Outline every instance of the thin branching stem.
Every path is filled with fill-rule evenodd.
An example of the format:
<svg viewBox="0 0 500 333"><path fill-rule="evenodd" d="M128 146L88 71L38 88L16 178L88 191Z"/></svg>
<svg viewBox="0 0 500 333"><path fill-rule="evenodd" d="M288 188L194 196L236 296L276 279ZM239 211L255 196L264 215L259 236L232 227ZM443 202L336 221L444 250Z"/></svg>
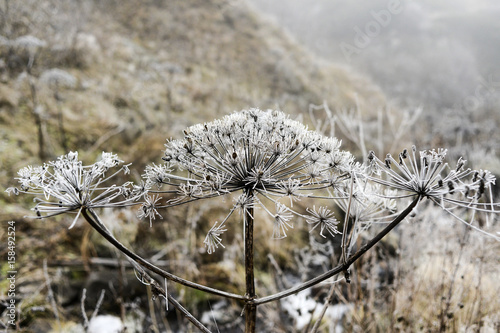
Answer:
<svg viewBox="0 0 500 333"><path fill-rule="evenodd" d="M165 298L166 303L170 302L183 316L202 332L211 333L211 331L207 328L187 310L173 297L167 292L166 287L165 289L154 279L146 272L140 267L137 267L140 272L138 273L143 277L141 278L146 280L147 284L155 294L159 295Z"/></svg>
<svg viewBox="0 0 500 333"><path fill-rule="evenodd" d="M348 202L347 209L345 213L345 217L344 221L342 237L341 247L341 262L344 263L348 255L347 251L348 245L348 241L350 244L350 237L348 237L348 227L349 218L351 215L351 205L353 197L353 191L354 177L351 177L349 197ZM353 222L351 233L349 236L351 236L354 229L354 222L356 221L354 218Z"/></svg>
<svg viewBox="0 0 500 333"><path fill-rule="evenodd" d="M310 332L311 333L316 333L318 330L324 316L329 306L329 305L333 298L335 289L336 288L335 283L332 283L326 299L325 300L319 316Z"/></svg>

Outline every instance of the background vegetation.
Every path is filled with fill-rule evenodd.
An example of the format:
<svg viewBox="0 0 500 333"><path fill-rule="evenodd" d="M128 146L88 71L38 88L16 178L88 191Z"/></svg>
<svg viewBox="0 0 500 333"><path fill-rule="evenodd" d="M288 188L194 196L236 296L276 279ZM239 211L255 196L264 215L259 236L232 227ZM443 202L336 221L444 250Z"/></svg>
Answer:
<svg viewBox="0 0 500 333"><path fill-rule="evenodd" d="M161 161L164 139L181 136L184 127L249 107L278 108L314 126L315 120L324 118L326 105L336 116L332 132L344 140L343 146L363 160L362 132L366 148L381 154L397 152L414 142L421 148L448 147L453 155L462 155L477 166L499 174L499 72L495 61L498 48L493 11L453 11L426 3L405 2L405 10L348 64L338 50L341 41L352 43L354 25L362 27L371 20L370 11L384 9L385 1L358 2L353 6L335 1L319 1L311 8L296 0L272 9L267 3L213 0L150 1L2 0L0 10L0 221L16 221L19 322L21 332L82 331L81 297L86 288L85 304L89 318L103 290L107 290L98 313L118 316L127 323L127 331L189 331L193 329L172 310L166 312L160 300L152 300L146 287L138 282L130 266L82 221L70 230L71 218L28 219L30 203L8 195L2 190L13 185L17 170L27 164L38 164L71 150L79 150L82 160L93 161L103 150L116 152L124 161L133 162L132 174L138 181L146 163ZM467 231L430 207L390 236L356 266L351 285L340 284L332 308L321 326L324 331L499 331L500 324L499 244ZM203 251L203 237L213 221L223 214L225 202L174 210L153 224L137 220L135 210L107 211L104 217L119 238L137 252L181 276L233 292L244 290L241 235L228 230L226 250L209 255ZM286 240L270 240L271 225L259 227L256 247L257 291L265 294L321 272L330 266L331 242L317 243L300 222ZM287 332L307 330L312 320L310 314L322 303L329 285L263 307L258 314L263 330ZM243 323L240 304L227 302L189 289L172 286L179 301L214 330L214 317L220 332L240 331ZM8 270L5 262L6 250L3 241L0 246L2 276ZM0 301L6 301L4 278L0 284ZM489 80L493 82L477 96L476 89ZM310 118L310 105L324 105L314 109L314 119ZM6 239L6 227L0 228L0 239ZM262 13L281 14L276 20ZM308 26L299 28L300 19Z"/></svg>

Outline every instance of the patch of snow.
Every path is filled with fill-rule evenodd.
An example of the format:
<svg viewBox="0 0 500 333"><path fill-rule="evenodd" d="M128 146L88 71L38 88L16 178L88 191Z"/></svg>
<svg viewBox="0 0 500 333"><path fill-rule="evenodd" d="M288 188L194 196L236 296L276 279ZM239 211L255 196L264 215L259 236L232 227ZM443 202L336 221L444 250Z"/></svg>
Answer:
<svg viewBox="0 0 500 333"><path fill-rule="evenodd" d="M310 290L306 290L293 295L292 295L281 300L281 303L284 310L288 312L289 316L295 320L295 325L296 329L301 330L311 321L311 318L318 318L323 307L323 303L317 302L312 298L310 296ZM349 305L341 304L329 305L323 318L331 320L331 322L336 323L335 332L342 332L341 320L344 315L349 309Z"/></svg>
<svg viewBox="0 0 500 333"><path fill-rule="evenodd" d="M100 315L95 317L90 321L88 329L88 333L118 333L122 332L123 328L124 328L121 319L118 317L110 315Z"/></svg>

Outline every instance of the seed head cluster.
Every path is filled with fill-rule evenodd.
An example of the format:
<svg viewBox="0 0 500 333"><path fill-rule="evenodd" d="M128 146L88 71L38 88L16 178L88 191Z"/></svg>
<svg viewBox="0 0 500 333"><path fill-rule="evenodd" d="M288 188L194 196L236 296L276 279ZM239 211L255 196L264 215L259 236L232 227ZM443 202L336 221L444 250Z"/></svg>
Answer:
<svg viewBox="0 0 500 333"><path fill-rule="evenodd" d="M479 171L464 167L466 163L465 159L460 158L457 163L455 168L451 168L445 161L447 150L443 149L426 151L420 151L417 158L416 147L413 146L410 153L405 149L401 152L397 162L389 153L383 162L377 158L373 152L370 152L368 159L371 164L387 175L390 179L385 180L378 177L371 177L371 180L383 185L399 190L405 191L411 194L417 194L435 200L442 200L449 196L456 194L462 194L466 199L477 200L481 198L488 187L495 184L495 177L488 171Z"/></svg>
<svg viewBox="0 0 500 333"><path fill-rule="evenodd" d="M192 126L186 130L184 139L168 141L163 159L167 162L168 169L175 167L190 172L192 184L196 183L200 190L194 192L203 195L213 194L218 189L224 192L231 192L243 189L250 189L260 191L275 191L282 192L283 188L289 188L292 193L302 185L309 185L314 182L321 183L327 180L335 173L342 173L348 170L353 160L352 155L339 151L340 143L336 138L328 138L308 129L301 123L291 120L284 113L277 111L252 109L235 113L213 122ZM147 176L150 183L157 183L153 174Z"/></svg>
<svg viewBox="0 0 500 333"><path fill-rule="evenodd" d="M291 220L293 215L303 216L292 209L293 203L315 191L331 187L333 179L348 178L350 173L356 166L352 154L339 150L341 142L307 129L305 125L291 119L281 111L251 109L236 112L221 119L207 123L195 125L184 131L184 138L167 142L164 156L165 166L152 165L147 168L145 176L147 185L152 188L170 187L166 192L174 193L174 198L170 200L166 206L176 205L196 200L220 196L236 192L243 192L235 201L234 207L246 210L250 207L262 207L271 217L274 222L272 238L284 238L288 230L293 227ZM224 222L215 224L205 242L211 252L216 244L221 245L221 233L226 230L225 224L226 218ZM325 229L333 236L336 222L328 213L328 217L315 220L314 228L320 224L321 235ZM279 201L284 197L289 198L290 207ZM271 208L266 207L264 200L273 204Z"/></svg>
<svg viewBox="0 0 500 333"><path fill-rule="evenodd" d="M117 167L124 162L115 154L103 152L100 160L90 165L83 165L79 159L77 152L71 152L60 157L56 160L37 167L28 166L20 170L17 179L20 184L19 188L10 188L6 191L14 194L25 193L35 195L36 205L33 209L37 218L48 217L70 212L78 213L70 227L73 227L80 213L83 208L118 207L133 204L145 193L130 183L126 183L121 186L107 184L110 179L120 173L128 173L128 166L124 165L112 174L107 174L110 169Z"/></svg>
<svg viewBox="0 0 500 333"><path fill-rule="evenodd" d="M417 151L414 145L409 153L405 148L399 155L396 161L389 153L383 161L377 158L374 153L370 152L368 158L371 175L367 176L369 180L389 188L404 192L405 194L395 196L396 199L418 195L422 198L427 198L450 215L468 226L493 238L500 240L499 236L488 232L461 217L457 210L462 209L473 211L472 218L476 212L498 213L499 203L492 203L491 186L495 184L495 177L488 170L473 170L469 168L465 168L466 160L459 158L455 168L451 168L445 161L447 150L443 149L426 151L420 151L417 158ZM488 202L487 193L490 201Z"/></svg>

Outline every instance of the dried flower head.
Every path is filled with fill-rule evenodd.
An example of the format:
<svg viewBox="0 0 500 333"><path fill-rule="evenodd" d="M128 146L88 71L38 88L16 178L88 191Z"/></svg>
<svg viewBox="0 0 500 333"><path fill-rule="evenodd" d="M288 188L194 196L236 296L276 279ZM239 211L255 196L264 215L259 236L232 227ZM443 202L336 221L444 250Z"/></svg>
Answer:
<svg viewBox="0 0 500 333"><path fill-rule="evenodd" d="M276 203L276 212L274 215L274 222L272 239L281 239L287 236L286 232L287 232L289 228L293 228L293 226L290 222L293 216L286 206L280 203Z"/></svg>
<svg viewBox="0 0 500 333"><path fill-rule="evenodd" d="M334 138L328 138L316 132L308 130L304 125L291 119L281 111L252 109L237 112L209 123L194 125L184 131L184 139L167 141L164 158L166 165L162 171L155 165L148 168L145 176L149 184L172 186L178 190L169 190L178 194L170 201L171 205L233 193L239 191L244 193L236 202L235 207L246 209L255 205L265 205L256 197L261 196L273 202L277 210L276 214L265 208L275 222L273 237L282 239L286 234L293 211L284 209L278 201L283 197L290 197L290 205L295 200L312 192L330 187L333 174L338 179L348 178L354 159L350 153L339 150L340 142ZM170 173L170 170L185 171L184 175Z"/></svg>
<svg viewBox="0 0 500 333"><path fill-rule="evenodd" d="M152 224L152 220L156 220L156 216L162 217L158 212L156 208L158 206L158 202L162 199L157 195L153 196L145 195L144 197L144 201L139 210L138 217L138 218L142 219L149 218L150 223L150 227Z"/></svg>
<svg viewBox="0 0 500 333"><path fill-rule="evenodd" d="M500 237L488 233L459 216L455 210L461 208L476 211L482 211L490 213L497 213L496 208L499 204L479 201L487 192L490 187L495 184L495 178L488 170L473 170L465 167L466 162L462 157L458 160L455 168L451 168L445 161L446 153L445 149L425 151L420 151L417 158L417 151L414 145L409 153L405 148L399 155L398 160L394 159L389 153L383 161L376 157L374 153L370 151L369 158L370 163L377 165L381 173L386 175L385 179L382 174L379 178L371 175L367 178L379 184L408 193L392 197L400 198L418 195L422 198L427 198L448 213L470 227L500 240Z"/></svg>
<svg viewBox="0 0 500 333"><path fill-rule="evenodd" d="M346 213L354 221L369 225L373 223L389 222L394 216L397 210L397 205L396 200L392 197L397 195L397 191L385 188L377 184L366 182L357 182L354 186L351 198L349 191L346 186L337 189L339 199L335 200L340 209Z"/></svg>
<svg viewBox="0 0 500 333"><path fill-rule="evenodd" d="M77 80L73 75L66 71L57 68L53 68L45 71L40 75L40 81L50 86L74 88L76 86Z"/></svg>
<svg viewBox="0 0 500 333"><path fill-rule="evenodd" d="M118 166L123 163L115 154L103 152L100 160L93 164L84 166L78 158L78 152L71 152L49 163L36 167L29 166L22 169L18 172L19 177L15 178L20 182L20 189L10 188L7 192L34 194L37 203L34 209L37 218L44 218L70 212L77 212L77 216L69 228L73 227L83 208L116 207L133 204L145 193L130 190L130 183L126 183L121 186L111 185L105 185L109 179L121 172L128 173L128 166L124 165L111 175L107 175L109 170Z"/></svg>
<svg viewBox="0 0 500 333"><path fill-rule="evenodd" d="M339 222L335 217L332 211L326 207L322 206L317 209L313 205L313 209L307 208L307 211L311 214L306 217L306 222L313 225L310 231L312 231L320 225L320 235L326 238L326 236L322 233L326 230L333 238L337 234L342 233L337 229L337 225Z"/></svg>
<svg viewBox="0 0 500 333"><path fill-rule="evenodd" d="M374 156L371 151L369 159L375 160L379 166L381 171L389 177L387 180L375 177L370 177L370 179L380 184L435 200L446 200L449 195L460 194L464 195L466 199L478 199L483 195L486 188L495 183L495 177L488 171L478 171L464 168L466 161L460 157L455 168L450 168L448 164L445 160L447 150L443 149L419 152L419 156L417 159L416 149L414 145L410 154L406 149L399 155L397 162L389 153L383 162Z"/></svg>
<svg viewBox="0 0 500 333"><path fill-rule="evenodd" d="M223 247L221 236L223 232L227 231L223 223L219 223L216 221L213 226L210 230L205 238L204 243L206 245L207 251L210 254L214 252L219 245Z"/></svg>
<svg viewBox="0 0 500 333"><path fill-rule="evenodd" d="M12 46L28 49L35 49L40 47L44 47L48 44L45 41L31 35L24 35L17 38L13 41L11 43Z"/></svg>

